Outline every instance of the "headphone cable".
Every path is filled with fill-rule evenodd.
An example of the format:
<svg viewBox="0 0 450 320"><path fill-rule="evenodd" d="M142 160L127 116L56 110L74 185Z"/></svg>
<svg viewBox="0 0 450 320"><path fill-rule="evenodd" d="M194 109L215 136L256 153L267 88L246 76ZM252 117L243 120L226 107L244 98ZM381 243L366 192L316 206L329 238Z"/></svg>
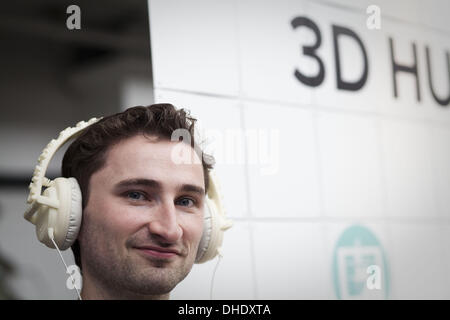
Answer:
<svg viewBox="0 0 450 320"><path fill-rule="evenodd" d="M67 264L66 263L57 245L54 240L53 228L48 228L48 233L49 237L53 243L58 252L61 259L66 269L66 273L69 273L71 279L78 296L79 300L82 300L79 290L75 284L75 281L72 275L68 270Z"/></svg>
<svg viewBox="0 0 450 320"><path fill-rule="evenodd" d="M217 249L218 255L218 259L215 268L214 268L211 282L210 291L210 300L213 300L212 296L213 294L213 286L215 278L216 271L220 262L223 257L222 253L221 252L220 248Z"/></svg>

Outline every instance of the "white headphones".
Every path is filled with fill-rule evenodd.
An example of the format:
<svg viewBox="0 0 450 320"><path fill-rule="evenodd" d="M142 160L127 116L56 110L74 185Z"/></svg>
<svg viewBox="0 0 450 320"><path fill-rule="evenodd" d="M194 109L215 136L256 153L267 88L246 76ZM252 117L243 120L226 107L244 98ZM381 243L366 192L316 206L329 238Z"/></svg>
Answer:
<svg viewBox="0 0 450 320"><path fill-rule="evenodd" d="M76 136L84 129L101 119L93 118L87 122L83 121L77 123L76 127L69 127L62 131L57 138L50 141L39 157L29 188L30 192L27 201L30 205L24 214L24 218L36 226L37 238L49 248L55 248L53 240L60 250L66 250L74 243L78 235L82 218L82 197L80 188L76 179L72 177L68 178L59 177L53 180L46 178L45 174L50 161L58 149L70 139ZM223 233L232 226L232 221L226 218L217 179L214 173L209 171L209 186L207 192L204 214L204 227L196 257L195 263L203 263L212 259L219 254L223 239ZM53 239L50 238L51 234L50 230L53 230ZM41 193L43 185L46 189Z"/></svg>

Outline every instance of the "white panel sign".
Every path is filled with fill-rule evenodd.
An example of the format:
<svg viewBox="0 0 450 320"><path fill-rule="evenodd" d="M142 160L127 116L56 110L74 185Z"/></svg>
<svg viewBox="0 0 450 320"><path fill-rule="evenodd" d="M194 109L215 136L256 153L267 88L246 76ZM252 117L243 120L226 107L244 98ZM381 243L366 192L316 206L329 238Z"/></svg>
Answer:
<svg viewBox="0 0 450 320"><path fill-rule="evenodd" d="M277 0L185 1L149 0L152 56L156 102L171 102L178 106L190 104L208 128L218 129L218 135L210 134L220 143L213 146L223 163L219 165L231 211L235 217L248 222L250 265L256 298L359 298L450 297L444 285L450 283L450 276L443 271L445 266L450 266L450 256L440 249L441 236L435 234L441 224L449 225L450 187L450 29L447 17L449 5L442 0L421 1L355 0L343 1ZM383 292L368 291L362 287L368 271L362 268L368 260L359 260L359 256L372 258L383 273ZM221 139L230 127L239 128L238 138L224 143ZM282 266L273 261L273 251L266 249L278 243L277 253L284 260ZM363 241L363 248L345 242L352 236ZM242 159L233 168L226 162L230 159ZM412 277L422 277L424 281L410 284ZM234 148L221 153L219 144ZM298 260L303 254L314 263ZM280 277L272 279L275 269ZM315 289L318 283L325 289Z"/></svg>

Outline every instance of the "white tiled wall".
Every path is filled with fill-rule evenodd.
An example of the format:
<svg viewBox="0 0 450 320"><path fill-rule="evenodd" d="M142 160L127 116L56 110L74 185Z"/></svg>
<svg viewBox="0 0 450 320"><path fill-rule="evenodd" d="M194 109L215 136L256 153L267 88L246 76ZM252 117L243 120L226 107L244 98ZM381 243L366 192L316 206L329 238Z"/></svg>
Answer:
<svg viewBox="0 0 450 320"><path fill-rule="evenodd" d="M169 0L149 0L151 41L156 102L169 102L189 109L209 131L208 146L219 158L227 159L224 137L230 131L256 134L261 140L241 139L233 147L244 154L244 163L218 163L217 169L223 188L228 213L235 221L235 226L226 235L224 246L225 255L217 270L213 293L214 299L337 299L333 273L333 259L340 236L351 226L358 224L368 229L377 239L384 253L388 292L384 299L450 298L450 251L446 244L450 239L450 106L442 107L434 102L428 84L425 45L431 49L434 88L440 97L447 96L449 88L445 51L450 52L450 25L446 16L449 8L447 1L343 1L339 0L303 1L284 0L186 1L173 8ZM369 62L369 76L364 87L358 92L337 91L331 25L345 26L356 32L365 46ZM319 87L312 89L299 83L293 75L296 67L309 76L317 72L317 62L301 54L302 45L315 43L314 34L305 27L294 31L289 22L298 15L307 15L321 30L322 44L317 52L324 62L325 80ZM193 267L192 273L174 290L172 297L176 299L208 298L215 262ZM412 41L416 44L420 82L421 102L416 101L415 77L399 72L397 78L399 97L394 98L388 37L394 38L395 60L402 64L412 63ZM358 78L362 63L360 48L350 39L342 37L340 43L344 79L350 80ZM382 27L379 31L366 29L366 7L372 3L381 7ZM275 169L274 174L263 174L263 165L249 162L253 153L262 149ZM278 139L270 140L271 131Z"/></svg>
<svg viewBox="0 0 450 320"><path fill-rule="evenodd" d="M313 33L303 30L292 32L290 20L285 17L291 17L295 11L303 12L305 4L301 1L292 1L278 5L274 3L269 5L269 11L267 5L261 5L261 1L253 0L248 1L235 1L237 7L239 40L238 44L240 60L239 64L240 86L241 97L267 101L279 101L295 103L308 103L311 98L311 92L299 86L294 82L285 83L279 81L288 74L293 77L295 67L300 64L307 66L301 70L306 73L310 72L309 58L303 58L299 55L300 45L314 41Z"/></svg>
<svg viewBox="0 0 450 320"><path fill-rule="evenodd" d="M327 268L323 251L323 233L320 222L293 222L289 223L277 221L255 222L253 232L255 267L257 294L257 299L327 299L326 280L323 276Z"/></svg>
<svg viewBox="0 0 450 320"><path fill-rule="evenodd" d="M258 142L259 147L266 143L270 148L273 160L270 165L248 165L251 205L252 215L256 217L270 217L274 218L287 217L318 217L320 213L319 198L319 183L317 165L317 156L315 145L314 115L311 110L288 107L280 105L269 105L254 103L245 103L245 130L265 130L279 132L275 140L261 139ZM252 146L248 144L248 151Z"/></svg>
<svg viewBox="0 0 450 320"><path fill-rule="evenodd" d="M450 128L447 126L436 126L431 129L432 151L434 160L433 165L433 172L435 179L435 184L437 199L438 210L440 218L445 218L450 216L450 169L449 165L450 161L450 150L448 146L450 139Z"/></svg>
<svg viewBox="0 0 450 320"><path fill-rule="evenodd" d="M432 169L435 157L432 153L431 144L432 143L430 126L422 123L387 119L383 119L381 127L381 135L383 150L383 160L385 172L387 199L387 209L389 217L399 217L410 218L414 217L429 218L435 218L438 214L436 196L435 181Z"/></svg>
<svg viewBox="0 0 450 320"><path fill-rule="evenodd" d="M448 285L448 270L445 259L448 255L448 247L443 240L448 237L444 236L443 231L449 228L443 228L437 224L426 224L390 223L389 228L390 236L392 240L391 259L392 278L395 282L392 287L392 293L393 297L400 297L404 299L440 299L444 298L448 299L450 292Z"/></svg>
<svg viewBox="0 0 450 320"><path fill-rule="evenodd" d="M343 113L318 112L318 130L319 136L318 143L320 151L320 159L322 174L322 185L324 212L327 217L380 217L384 215L382 185L382 176L378 145L377 118Z"/></svg>
<svg viewBox="0 0 450 320"><path fill-rule="evenodd" d="M170 0L168 1L152 1L149 18L152 26L158 26L150 28L152 47L153 71L155 87L204 92L227 95L236 95L238 91L238 51L236 45L235 18L236 20L234 1L202 0L182 1ZM171 37L166 36L169 32Z"/></svg>

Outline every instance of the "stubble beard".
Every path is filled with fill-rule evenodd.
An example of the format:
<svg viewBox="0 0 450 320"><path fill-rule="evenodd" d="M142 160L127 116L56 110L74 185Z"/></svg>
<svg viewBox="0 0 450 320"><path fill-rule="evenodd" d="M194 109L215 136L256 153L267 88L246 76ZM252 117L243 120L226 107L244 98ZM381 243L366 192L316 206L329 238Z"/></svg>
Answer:
<svg viewBox="0 0 450 320"><path fill-rule="evenodd" d="M195 256L193 253L176 256L174 261L169 262L165 260L151 259L140 255L137 250L128 245L134 241L127 241L127 246L121 251L115 244L114 239L106 240L104 230L97 230L87 227L84 231L83 245L80 246L83 264L83 267L96 283L114 296L130 296L141 297L167 294L171 292L175 286L185 278L191 270L194 262ZM93 224L89 223L84 225L86 227Z"/></svg>

